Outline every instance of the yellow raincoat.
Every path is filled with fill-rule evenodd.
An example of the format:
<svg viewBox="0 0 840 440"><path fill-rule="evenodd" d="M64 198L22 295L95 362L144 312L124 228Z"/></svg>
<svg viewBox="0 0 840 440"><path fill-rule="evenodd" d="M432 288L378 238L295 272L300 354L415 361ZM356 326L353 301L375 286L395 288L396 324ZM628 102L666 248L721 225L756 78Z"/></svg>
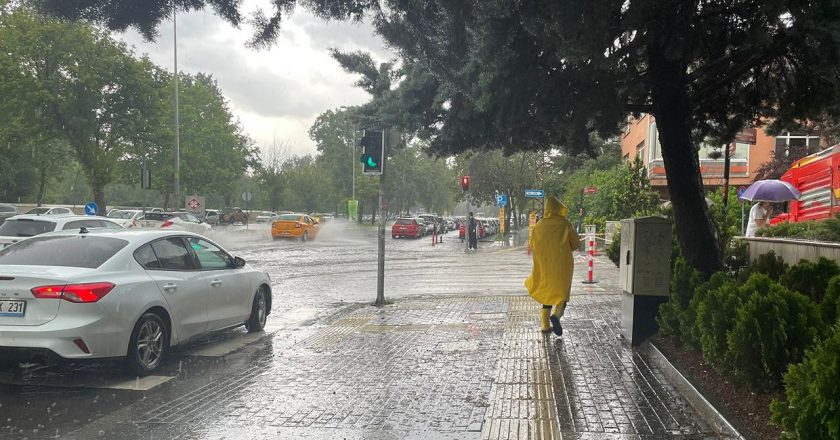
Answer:
<svg viewBox="0 0 840 440"><path fill-rule="evenodd" d="M546 202L543 219L536 224L530 239L530 243L533 254L533 267L531 275L526 279L525 284L530 296L543 305L561 305L569 300L574 267L573 250L579 248L579 238L571 223L566 217L569 209L555 197L549 197Z"/></svg>

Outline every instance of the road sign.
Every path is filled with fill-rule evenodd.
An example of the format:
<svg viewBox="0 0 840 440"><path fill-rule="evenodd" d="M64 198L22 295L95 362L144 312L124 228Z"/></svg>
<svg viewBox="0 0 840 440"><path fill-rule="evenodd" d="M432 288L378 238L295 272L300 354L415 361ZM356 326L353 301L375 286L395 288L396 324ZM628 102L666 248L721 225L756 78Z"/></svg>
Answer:
<svg viewBox="0 0 840 440"><path fill-rule="evenodd" d="M525 197L528 198L535 198L540 199L544 198L544 194L545 196L544 190L540 189L526 189L525 192Z"/></svg>
<svg viewBox="0 0 840 440"><path fill-rule="evenodd" d="M747 187L742 186L738 188L737 194L739 199L741 199L743 195L747 188Z"/></svg>
<svg viewBox="0 0 840 440"><path fill-rule="evenodd" d="M206 213L205 198L197 196L186 196L185 199L185 203L186 211L194 214L201 218L204 218Z"/></svg>
<svg viewBox="0 0 840 440"><path fill-rule="evenodd" d="M507 196L504 194L499 194L497 197L497 204L501 207L502 207L506 206L507 200Z"/></svg>
<svg viewBox="0 0 840 440"><path fill-rule="evenodd" d="M93 216L98 215L99 211L99 207L98 206L95 202L88 202L84 207L84 211L86 215L90 215Z"/></svg>
<svg viewBox="0 0 840 440"><path fill-rule="evenodd" d="M241 196L242 200L247 202L251 200L252 199L252 195L249 191L245 190L247 191L243 192Z"/></svg>
<svg viewBox="0 0 840 440"><path fill-rule="evenodd" d="M151 171L148 169L142 169L141 172L141 189L151 189Z"/></svg>
<svg viewBox="0 0 840 440"><path fill-rule="evenodd" d="M593 194L597 193L597 187L586 187L584 188L583 189L583 193L586 194Z"/></svg>

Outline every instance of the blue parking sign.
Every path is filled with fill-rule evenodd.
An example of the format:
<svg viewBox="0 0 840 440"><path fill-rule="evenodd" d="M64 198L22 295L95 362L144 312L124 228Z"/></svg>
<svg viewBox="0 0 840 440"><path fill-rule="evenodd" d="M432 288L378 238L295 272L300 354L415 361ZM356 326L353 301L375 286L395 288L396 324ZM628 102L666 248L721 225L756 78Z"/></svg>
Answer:
<svg viewBox="0 0 840 440"><path fill-rule="evenodd" d="M94 202L90 202L85 205L84 210L85 214L93 216L98 215L99 211L99 209L98 205Z"/></svg>
<svg viewBox="0 0 840 440"><path fill-rule="evenodd" d="M497 197L497 204L502 207L506 206L507 200L507 196L504 194L499 194Z"/></svg>

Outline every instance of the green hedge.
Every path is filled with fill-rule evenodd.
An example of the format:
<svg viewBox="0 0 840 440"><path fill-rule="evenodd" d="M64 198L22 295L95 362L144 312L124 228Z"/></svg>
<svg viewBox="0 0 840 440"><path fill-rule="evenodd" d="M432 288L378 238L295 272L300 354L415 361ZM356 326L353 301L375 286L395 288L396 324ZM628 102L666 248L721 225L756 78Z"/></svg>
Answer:
<svg viewBox="0 0 840 440"><path fill-rule="evenodd" d="M829 280L835 276L840 275L840 267L832 260L821 257L816 263L806 260L802 260L797 264L789 268L789 270L779 277L779 282L794 291L799 292L808 296L816 302L820 302L825 293Z"/></svg>
<svg viewBox="0 0 840 440"><path fill-rule="evenodd" d="M833 242L840 242L840 219L836 217L834 218L817 221L811 221L792 223L781 223L763 228L757 231L756 235L762 237L770 237L789 238Z"/></svg>
<svg viewBox="0 0 840 440"><path fill-rule="evenodd" d="M784 377L785 389L785 401L774 401L771 406L773 420L785 427L787 436L802 439L840 439L840 325L833 327L833 334L827 339L808 352L802 362L791 366Z"/></svg>

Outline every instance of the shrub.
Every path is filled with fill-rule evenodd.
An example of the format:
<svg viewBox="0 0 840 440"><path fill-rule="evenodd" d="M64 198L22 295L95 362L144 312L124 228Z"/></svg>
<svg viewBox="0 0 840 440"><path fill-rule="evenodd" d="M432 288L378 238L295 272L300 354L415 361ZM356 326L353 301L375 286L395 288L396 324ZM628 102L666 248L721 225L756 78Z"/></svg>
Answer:
<svg viewBox="0 0 840 440"><path fill-rule="evenodd" d="M620 230L614 233L612 242L607 248L606 253L608 258L618 267L620 266L620 255L621 239Z"/></svg>
<svg viewBox="0 0 840 440"><path fill-rule="evenodd" d="M840 374L840 326L834 326L833 335L808 352L802 362L791 366L784 377L786 401L774 401L771 407L773 420L782 425L789 434L801 439L840 439Z"/></svg>
<svg viewBox="0 0 840 440"><path fill-rule="evenodd" d="M684 313L687 309L696 289L702 284L703 280L702 274L688 265L684 258L680 257L675 262L671 283L669 300L660 306L657 321L663 334L681 338L681 332Z"/></svg>
<svg viewBox="0 0 840 440"><path fill-rule="evenodd" d="M779 278L780 283L790 289L801 293L811 298L817 302L821 301L830 279L837 275L840 275L840 267L832 260L821 257L816 263L806 260L802 260L792 267Z"/></svg>
<svg viewBox="0 0 840 440"><path fill-rule="evenodd" d="M747 277L753 274L764 274L774 281L778 281L781 276L788 270L788 266L781 257L776 256L775 251L771 251L758 257L744 274Z"/></svg>
<svg viewBox="0 0 840 440"><path fill-rule="evenodd" d="M822 322L815 304L807 297L797 292L793 292L767 278L755 275L742 288L742 295L749 295L749 299L739 309L732 330L727 334L728 349L726 355L726 365L730 367L733 378L736 382L745 383L756 391L768 391L778 388L781 384L782 376L789 364L799 362L807 349L811 347L815 340L822 332Z"/></svg>
<svg viewBox="0 0 840 440"><path fill-rule="evenodd" d="M728 271L733 274L738 274L749 265L749 246L748 242L740 240L732 240L724 252L724 263Z"/></svg>
<svg viewBox="0 0 840 440"><path fill-rule="evenodd" d="M719 288L711 289L699 299L696 309L696 330L699 335L699 343L704 358L719 371L726 371L725 355L728 349L727 334L734 326L737 316L737 312L752 291L739 287L734 283L724 283ZM764 275L754 275L749 280L755 283L754 279L765 280L768 284L772 281Z"/></svg>
<svg viewBox="0 0 840 440"><path fill-rule="evenodd" d="M719 289L728 284L735 285L735 279L731 275L724 272L717 272L709 280L701 285L696 289L688 307L680 317L681 339L683 343L696 349L701 349L701 337L697 322L697 311L700 303L704 301L710 292Z"/></svg>
<svg viewBox="0 0 840 440"><path fill-rule="evenodd" d="M821 315L824 323L829 326L837 324L840 317L840 276L835 276L830 280L826 289L826 292L820 305Z"/></svg>

